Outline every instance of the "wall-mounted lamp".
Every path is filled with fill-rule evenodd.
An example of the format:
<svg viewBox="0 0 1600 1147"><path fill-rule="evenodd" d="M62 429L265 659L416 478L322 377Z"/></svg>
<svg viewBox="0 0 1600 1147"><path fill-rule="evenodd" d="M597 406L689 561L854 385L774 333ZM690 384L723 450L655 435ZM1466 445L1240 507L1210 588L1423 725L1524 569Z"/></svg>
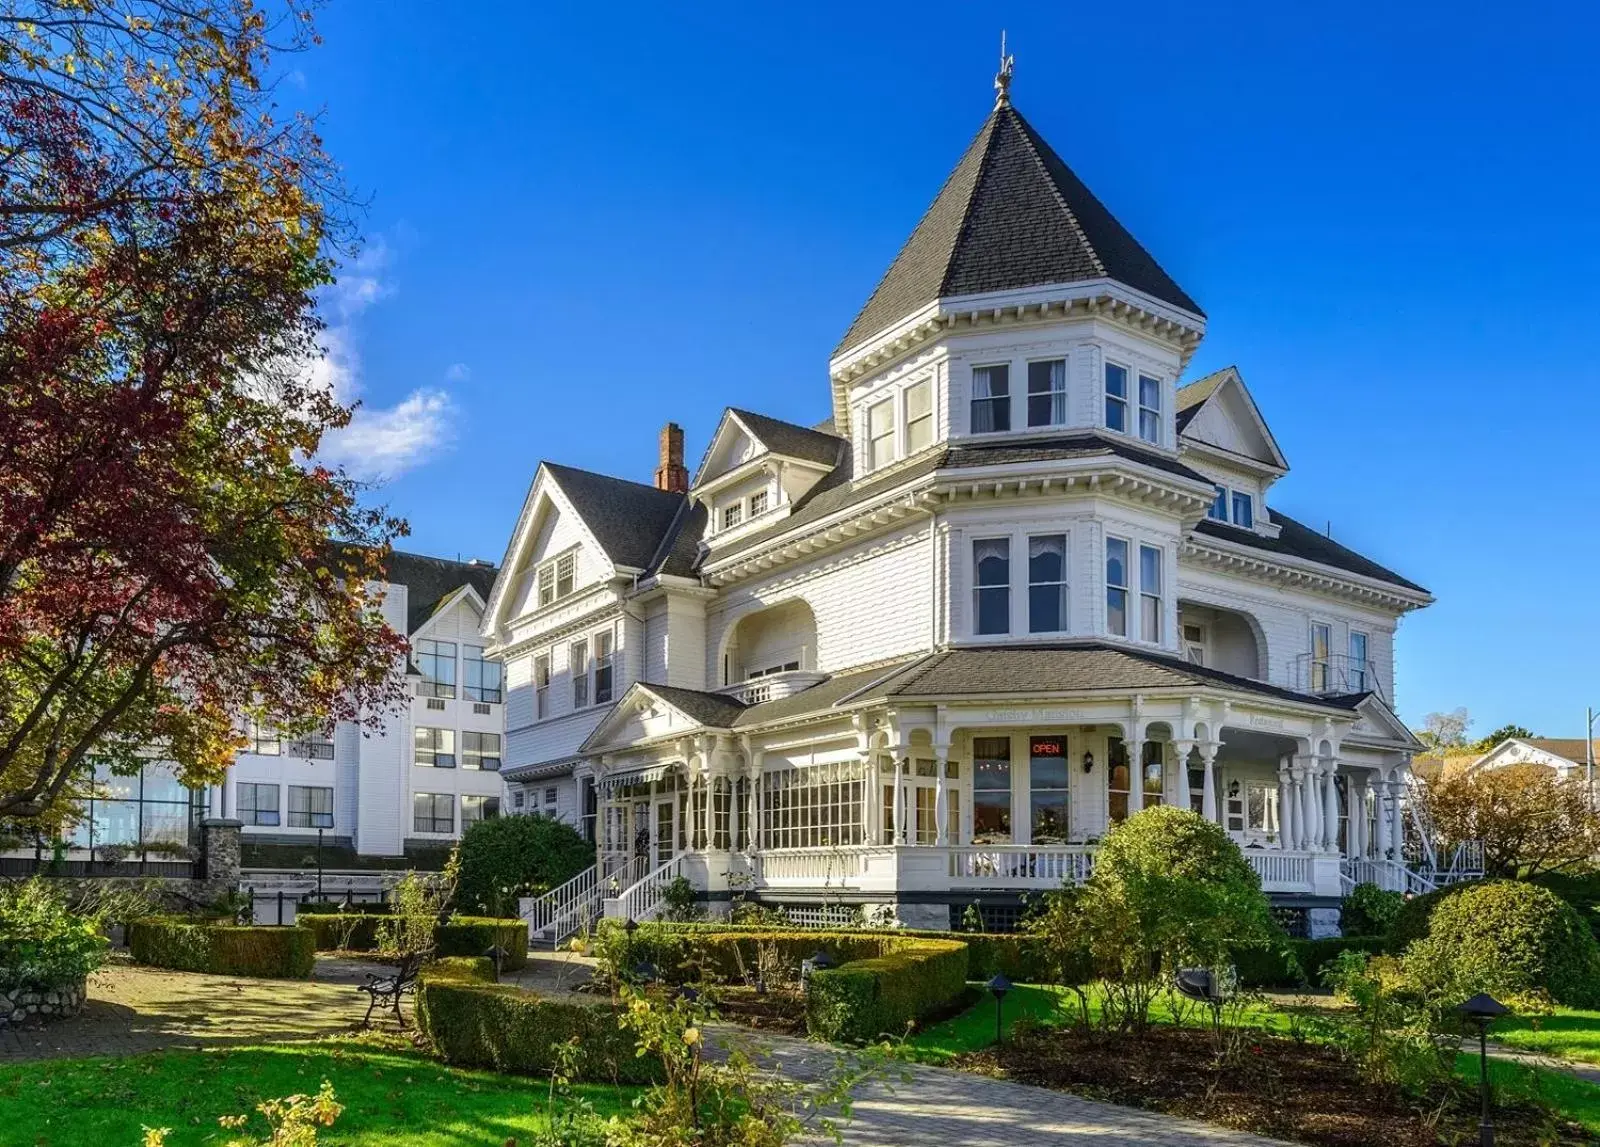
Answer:
<svg viewBox="0 0 1600 1147"><path fill-rule="evenodd" d="M1095 762L1092 750L1086 750L1082 759L1082 767L1085 774L1092 772Z"/></svg>

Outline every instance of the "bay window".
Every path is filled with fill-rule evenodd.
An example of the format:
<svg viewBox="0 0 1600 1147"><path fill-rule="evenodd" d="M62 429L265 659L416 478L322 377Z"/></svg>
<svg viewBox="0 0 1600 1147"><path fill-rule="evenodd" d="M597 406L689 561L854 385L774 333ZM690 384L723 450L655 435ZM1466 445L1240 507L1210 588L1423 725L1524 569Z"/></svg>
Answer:
<svg viewBox="0 0 1600 1147"><path fill-rule="evenodd" d="M1033 427L1066 425L1067 417L1066 364L1064 359L1028 363L1028 426Z"/></svg>
<svg viewBox="0 0 1600 1147"><path fill-rule="evenodd" d="M1162 551L1155 547L1141 545L1140 550L1141 634L1141 639L1146 642L1159 643L1162 639Z"/></svg>
<svg viewBox="0 0 1600 1147"><path fill-rule="evenodd" d="M1129 543L1122 538L1108 537L1106 541L1106 588L1107 630L1111 635L1127 637L1128 633L1127 621L1129 586L1128 568L1129 552Z"/></svg>
<svg viewBox="0 0 1600 1147"><path fill-rule="evenodd" d="M596 705L606 703L612 699L614 683L614 639L611 631L604 631L595 635L594 644L594 683L593 694Z"/></svg>
<svg viewBox="0 0 1600 1147"><path fill-rule="evenodd" d="M1055 534L1029 537L1029 631L1033 633L1055 633L1067 630L1067 572L1066 535Z"/></svg>
<svg viewBox="0 0 1600 1147"><path fill-rule="evenodd" d="M1139 437L1146 441L1158 445L1162 442L1162 426L1161 409L1162 381L1140 374L1139 381Z"/></svg>
<svg viewBox="0 0 1600 1147"><path fill-rule="evenodd" d="M906 440L907 455L914 454L932 445L934 440L934 417L931 382L925 380L907 388L905 392Z"/></svg>
<svg viewBox="0 0 1600 1147"><path fill-rule="evenodd" d="M1003 364L973 368L970 432L977 433L1008 431L1010 426L1009 365Z"/></svg>
<svg viewBox="0 0 1600 1147"><path fill-rule="evenodd" d="M974 769L973 784L973 844L1006 844L1011 842L1011 745L1009 736L995 737L974 737L973 742Z"/></svg>
<svg viewBox="0 0 1600 1147"><path fill-rule="evenodd" d="M589 705L588 652L588 640L578 640L571 644L569 654L569 669L572 687L573 709L579 709Z"/></svg>
<svg viewBox="0 0 1600 1147"><path fill-rule="evenodd" d="M1069 831L1068 766L1065 739L1060 737L1032 737L1030 741L1030 814L1031 843L1066 843Z"/></svg>
<svg viewBox="0 0 1600 1147"><path fill-rule="evenodd" d="M1127 368L1107 362L1104 367L1105 424L1108 429L1125 433L1127 429L1128 385L1128 373Z"/></svg>
<svg viewBox="0 0 1600 1147"><path fill-rule="evenodd" d="M1235 490L1232 495L1232 518L1235 525L1246 528L1253 528L1253 499L1250 493Z"/></svg>
<svg viewBox="0 0 1600 1147"><path fill-rule="evenodd" d="M1010 540L1005 538L975 540L973 549L975 632L980 635L1006 634L1010 632Z"/></svg>
<svg viewBox="0 0 1600 1147"><path fill-rule="evenodd" d="M875 470L890 464L895 458L895 442L896 432L895 423L894 400L889 398L868 407L869 468Z"/></svg>

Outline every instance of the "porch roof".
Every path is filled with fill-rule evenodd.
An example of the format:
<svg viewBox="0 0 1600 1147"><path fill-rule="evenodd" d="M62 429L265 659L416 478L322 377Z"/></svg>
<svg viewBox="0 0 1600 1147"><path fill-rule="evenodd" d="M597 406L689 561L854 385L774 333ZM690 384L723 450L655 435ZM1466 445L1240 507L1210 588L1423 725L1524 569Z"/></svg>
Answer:
<svg viewBox="0 0 1600 1147"><path fill-rule="evenodd" d="M1066 645L965 647L936 652L918 660L866 695L901 697L973 696L1062 692L1075 693L1194 687L1218 687L1265 697L1354 712L1365 695L1312 696L1198 665L1172 656L1125 649L1097 642Z"/></svg>

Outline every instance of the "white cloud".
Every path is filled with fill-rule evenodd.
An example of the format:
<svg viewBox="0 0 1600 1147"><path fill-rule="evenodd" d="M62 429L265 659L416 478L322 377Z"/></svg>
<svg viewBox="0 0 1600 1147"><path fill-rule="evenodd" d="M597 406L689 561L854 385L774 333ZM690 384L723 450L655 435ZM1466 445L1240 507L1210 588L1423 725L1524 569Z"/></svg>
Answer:
<svg viewBox="0 0 1600 1147"><path fill-rule="evenodd" d="M395 292L385 275L390 251L381 238L372 242L340 275L324 294L332 322L321 334L321 356L306 367L308 380L327 389L342 404L357 404L349 425L324 436L317 457L320 462L345 469L353 477L363 481L387 481L435 458L453 442L456 407L448 391L421 387L391 408L374 407L363 400L365 385L353 322L364 310ZM455 364L445 374L446 382L462 382L471 375L465 364Z"/></svg>
<svg viewBox="0 0 1600 1147"><path fill-rule="evenodd" d="M471 369L467 364L458 362L452 364L446 369L444 377L446 381L455 383L464 382L471 378Z"/></svg>

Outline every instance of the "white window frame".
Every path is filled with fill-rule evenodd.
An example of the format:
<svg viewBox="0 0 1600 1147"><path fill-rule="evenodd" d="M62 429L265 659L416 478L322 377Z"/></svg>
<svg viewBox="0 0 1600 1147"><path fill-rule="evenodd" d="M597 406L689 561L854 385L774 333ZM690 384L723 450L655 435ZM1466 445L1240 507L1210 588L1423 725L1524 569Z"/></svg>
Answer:
<svg viewBox="0 0 1600 1147"><path fill-rule="evenodd" d="M1164 625L1165 552L1162 547L1141 542L1138 546L1138 560L1140 615L1140 640L1149 644L1159 645L1163 643ZM1154 591L1145 583L1145 557L1147 553L1155 556L1155 577L1156 585ZM1150 635L1147 623L1147 604L1154 602L1154 636Z"/></svg>
<svg viewBox="0 0 1600 1147"><path fill-rule="evenodd" d="M550 685L554 652L548 651L534 656L532 672L535 695L535 720L542 720L550 717Z"/></svg>
<svg viewBox="0 0 1600 1147"><path fill-rule="evenodd" d="M1350 692L1367 692L1371 684L1368 679L1371 675L1370 665L1371 649L1370 635L1366 631L1351 629L1347 636L1347 643L1349 667L1347 671L1348 679L1346 685ZM1359 640L1362 652L1358 655L1355 648Z"/></svg>
<svg viewBox="0 0 1600 1147"><path fill-rule="evenodd" d="M591 687L589 693L595 705L610 703L615 697L615 652L616 648L615 633L613 629L603 629L593 634L591 640ZM605 696L601 697L602 671L605 679ZM602 642L605 648L602 654Z"/></svg>
<svg viewBox="0 0 1600 1147"><path fill-rule="evenodd" d="M576 587L576 551L569 551L553 557L540 564L536 572L537 599L539 607L547 606L571 596ZM564 580L566 589L561 588Z"/></svg>
<svg viewBox="0 0 1600 1147"><path fill-rule="evenodd" d="M970 628L973 638L1009 637L1014 631L1014 585L1016 578L1014 546L1014 538L1009 534L978 537L972 538L968 556L972 594L972 614ZM986 543L1002 543L1005 547L1007 567L1007 576L1004 584L997 583L985 585L979 583L979 570L978 547ZM1007 625L1003 631L984 632L980 630L981 595L985 592L1002 591L1005 595Z"/></svg>
<svg viewBox="0 0 1600 1147"><path fill-rule="evenodd" d="M1332 654L1334 625L1330 622L1313 618L1309 624L1308 663L1309 667L1307 685L1309 690L1314 693L1326 691L1330 687L1332 671ZM1322 659L1317 657L1317 638L1319 629L1326 634ZM1320 685L1318 682L1320 667Z"/></svg>
<svg viewBox="0 0 1600 1147"><path fill-rule="evenodd" d="M454 769L459 764L456 749L456 730L447 727L419 725L414 727L412 766L442 769ZM432 734L424 745L421 734ZM448 763L440 763L440 757L448 758Z"/></svg>
<svg viewBox="0 0 1600 1147"><path fill-rule="evenodd" d="M1032 430L1067 426L1070 417L1068 373L1069 361L1065 356L1054 356L1045 358L1029 360L1026 364L1026 405L1025 418L1027 429ZM1060 386L1041 391L1033 390L1033 371L1035 366L1051 366L1060 364ZM1051 416L1047 421L1035 423L1032 415L1033 401L1037 397L1050 399ZM1054 417L1058 408L1061 418Z"/></svg>
<svg viewBox="0 0 1600 1147"><path fill-rule="evenodd" d="M897 405L895 397L891 394L867 406L866 414L867 448L867 470L872 471L882 469L894 463L899 458ZM887 427L874 429L874 417L879 414L887 415ZM880 458L880 445L887 448Z"/></svg>
<svg viewBox="0 0 1600 1147"><path fill-rule="evenodd" d="M1105 620L1106 632L1110 635L1124 638L1128 637L1131 600L1134 590L1131 565L1138 549L1130 538L1118 535L1106 535L1102 571L1102 580L1105 587ZM1112 547L1114 543L1122 545L1122 583L1114 583L1110 580ZM1123 624L1120 631L1112 626L1111 594L1119 591L1122 596L1122 614Z"/></svg>
<svg viewBox="0 0 1600 1147"><path fill-rule="evenodd" d="M503 764L503 737L499 732L476 730L462 730L461 737L460 759L463 770L499 772Z"/></svg>
<svg viewBox="0 0 1600 1147"><path fill-rule="evenodd" d="M1125 434L1129 433L1130 404L1129 380L1136 376L1136 372L1129 366L1108 359L1102 362L1102 383L1101 387L1102 403L1101 416L1104 427L1109 431ZM1122 393L1118 396L1111 391L1111 373L1115 369L1122 374ZM1110 415L1114 403L1120 410L1121 426L1114 426Z"/></svg>
<svg viewBox="0 0 1600 1147"><path fill-rule="evenodd" d="M908 457L932 446L937 440L937 427L934 403L933 382L932 378L924 378L905 387L901 393L901 407L904 430L904 443L900 456ZM923 392L927 395L926 412L914 418L911 412L911 399L914 392ZM913 442L913 429L923 425L927 425L927 441L920 446Z"/></svg>
<svg viewBox="0 0 1600 1147"><path fill-rule="evenodd" d="M743 523L744 504L742 499L738 499L721 507L719 518L721 531L727 531L735 528Z"/></svg>
<svg viewBox="0 0 1600 1147"><path fill-rule="evenodd" d="M568 647L569 674L572 690L572 705L574 711L589 707L591 698L589 674L590 670L589 640L586 636L571 642Z"/></svg>
<svg viewBox="0 0 1600 1147"><path fill-rule="evenodd" d="M1184 657L1192 663L1205 666L1209 660L1208 628L1204 623L1180 620L1180 637ZM1194 638L1189 637L1189 629L1197 631L1198 636Z"/></svg>
<svg viewBox="0 0 1600 1147"><path fill-rule="evenodd" d="M770 492L764 489L750 495L748 501L748 519L754 519L766 513L770 507Z"/></svg>
<svg viewBox="0 0 1600 1147"><path fill-rule="evenodd" d="M968 430L971 435L1010 433L1014 421L1011 417L1013 395L1010 386L1010 362L994 362L974 365L971 374L968 416ZM978 397L976 389L978 371L1004 370L1006 375L1006 393L1002 396ZM1006 426L985 430L977 430L975 414L979 402L994 404L990 409L1004 409Z"/></svg>
<svg viewBox="0 0 1600 1147"><path fill-rule="evenodd" d="M1137 404L1138 423L1134 432L1139 439L1153 445L1162 446L1165 440L1163 394L1165 386L1164 378L1142 372L1137 372L1137 392L1134 398ZM1145 386L1147 382L1154 385L1155 403L1152 407L1145 402ZM1153 438L1145 433L1147 415L1155 429Z"/></svg>
<svg viewBox="0 0 1600 1147"><path fill-rule="evenodd" d="M1071 629L1070 611L1071 535L1066 531L1026 535L1027 567L1024 572L1027 579L1027 607L1028 617L1027 632L1034 635L1068 633ZM1034 581L1032 565L1033 558L1032 551L1034 540L1060 538L1062 546L1062 560L1060 581ZM1037 587L1057 586L1060 597L1059 627L1055 629L1040 629L1035 627L1033 613L1033 590Z"/></svg>
<svg viewBox="0 0 1600 1147"><path fill-rule="evenodd" d="M1206 510L1206 519L1216 521L1226 524L1230 521L1229 517L1231 504L1231 491L1229 487L1220 483L1214 483L1216 497Z"/></svg>
<svg viewBox="0 0 1600 1147"><path fill-rule="evenodd" d="M1252 492L1232 488L1230 492L1230 516L1233 523L1241 528L1254 529L1255 510L1254 497ZM1241 521L1241 516L1239 512L1241 500L1246 511L1245 517L1248 517L1249 521Z"/></svg>

